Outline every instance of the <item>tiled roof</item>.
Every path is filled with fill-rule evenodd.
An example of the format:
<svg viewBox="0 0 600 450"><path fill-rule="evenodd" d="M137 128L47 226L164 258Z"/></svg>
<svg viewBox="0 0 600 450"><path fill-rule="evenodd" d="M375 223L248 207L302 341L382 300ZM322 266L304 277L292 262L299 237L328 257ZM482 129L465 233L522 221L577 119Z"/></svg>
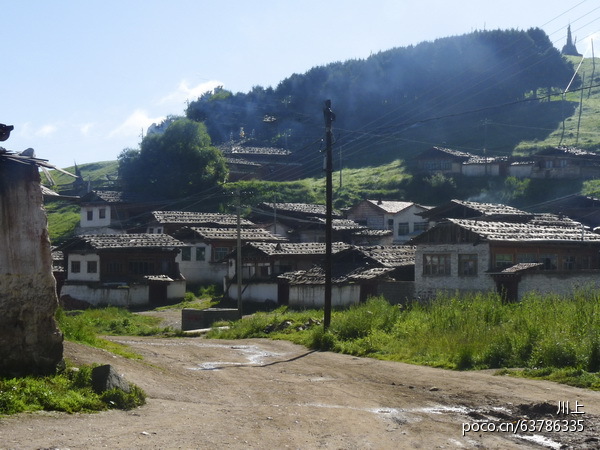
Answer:
<svg viewBox="0 0 600 450"><path fill-rule="evenodd" d="M533 155L531 156L542 155L560 155L580 157L586 157L595 159L600 158L599 154L582 149L573 147L559 146L555 147L551 147L541 150Z"/></svg>
<svg viewBox="0 0 600 450"><path fill-rule="evenodd" d="M244 155L265 155L286 156L290 155L291 151L279 148L267 147L263 147L229 146L225 145L221 147L221 151L226 155L233 155L237 154Z"/></svg>
<svg viewBox="0 0 600 450"><path fill-rule="evenodd" d="M279 255L325 255L326 250L325 243L308 242L306 243L295 243L283 242L279 243L257 242L252 242L247 245L252 247L270 256ZM332 253L335 253L350 247L350 245L339 242L334 242L332 245Z"/></svg>
<svg viewBox="0 0 600 450"><path fill-rule="evenodd" d="M96 190L88 193L81 197L81 202L84 203L89 202L93 203L100 202L104 202L114 204L147 203L157 201L157 199L151 197L146 194L128 192L105 190Z"/></svg>
<svg viewBox="0 0 600 450"><path fill-rule="evenodd" d="M303 215L322 216L324 217L326 214L326 205L302 203L261 203L260 207L261 206L265 207L270 210L277 210L277 212L282 214L289 213L302 213ZM340 213L336 211L332 211L334 215L340 216Z"/></svg>
<svg viewBox="0 0 600 450"><path fill-rule="evenodd" d="M529 214L525 212L513 207L501 204L491 203L485 203L470 201L466 201L454 199L450 201L457 205L463 206L478 212L481 215L525 215Z"/></svg>
<svg viewBox="0 0 600 450"><path fill-rule="evenodd" d="M195 212L175 211L153 211L152 214L155 220L161 224L175 224L198 225L207 224L225 226L237 226L237 216L233 214ZM253 225L251 221L241 218L241 225Z"/></svg>
<svg viewBox="0 0 600 450"><path fill-rule="evenodd" d="M372 200L368 199L367 201L373 205L383 210L387 213L394 214L399 212L413 205L413 202L394 201L380 200Z"/></svg>
<svg viewBox="0 0 600 450"><path fill-rule="evenodd" d="M332 218L332 229L335 231L356 230L355 231L361 230L367 228L361 225L354 221L349 219L342 219ZM315 222L325 225L327 219L319 217L314 219Z"/></svg>
<svg viewBox="0 0 600 450"><path fill-rule="evenodd" d="M200 227L189 227L198 237L209 240L237 240L237 228L222 228ZM285 241L285 238L272 234L264 229L256 228L242 228L240 231L241 240L246 241Z"/></svg>
<svg viewBox="0 0 600 450"><path fill-rule="evenodd" d="M357 247L358 250L370 258L376 261L385 267L396 267L414 264L415 258L415 246L369 246L367 247Z"/></svg>
<svg viewBox="0 0 600 450"><path fill-rule="evenodd" d="M489 241L542 241L565 242L595 242L600 243L600 235L590 232L579 227L571 226L543 225L527 223L514 223L491 221L463 219L448 219L448 221L462 228L470 231Z"/></svg>
<svg viewBox="0 0 600 450"><path fill-rule="evenodd" d="M370 268L366 269L361 267L346 273L332 274L332 283L337 284L346 283L354 281L366 280L370 280L387 276L393 269L389 268ZM304 270L282 274L278 278L287 280L292 285L304 285L325 284L325 274L323 268L317 266L308 270Z"/></svg>
<svg viewBox="0 0 600 450"><path fill-rule="evenodd" d="M536 268L542 267L545 265L542 263L519 263L512 266L505 268L498 273L509 274L523 272L527 270L530 270Z"/></svg>
<svg viewBox="0 0 600 450"><path fill-rule="evenodd" d="M123 248L169 248L184 247L183 243L168 235L164 234L126 234L110 235L84 235L73 238L70 242L75 244L80 243L84 243L95 249L99 250ZM65 247L71 247L67 243Z"/></svg>

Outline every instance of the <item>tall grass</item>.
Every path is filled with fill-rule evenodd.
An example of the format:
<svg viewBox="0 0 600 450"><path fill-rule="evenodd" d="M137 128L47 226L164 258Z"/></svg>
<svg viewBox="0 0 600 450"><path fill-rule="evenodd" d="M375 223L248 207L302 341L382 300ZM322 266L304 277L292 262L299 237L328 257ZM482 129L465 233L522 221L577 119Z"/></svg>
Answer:
<svg viewBox="0 0 600 450"><path fill-rule="evenodd" d="M297 332L292 325L282 330L268 325L289 322L294 325L307 320L306 312L294 312L284 308L272 314L263 313L231 324L231 328L224 334L214 333L212 337L242 338L267 336L292 340L314 349L325 350L460 370L514 368L527 369L532 377L544 370L554 373L577 373L586 375L586 386L600 388L600 378L597 373L600 369L600 293L593 290L581 290L572 297L530 295L519 303L504 303L498 295L492 293L467 296L440 296L428 304L415 303L405 307L390 304L382 298L374 298L346 310L333 312L330 327L325 331L322 326L303 327ZM322 317L322 311L310 311L309 316Z"/></svg>

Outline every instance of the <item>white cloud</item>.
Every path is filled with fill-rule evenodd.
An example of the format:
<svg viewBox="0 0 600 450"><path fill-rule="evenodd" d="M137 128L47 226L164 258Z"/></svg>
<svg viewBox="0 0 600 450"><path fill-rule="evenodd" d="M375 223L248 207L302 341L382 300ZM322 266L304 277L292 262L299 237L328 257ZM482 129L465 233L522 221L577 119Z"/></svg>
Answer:
<svg viewBox="0 0 600 450"><path fill-rule="evenodd" d="M36 131L36 136L46 137L51 135L55 133L57 130L57 126L48 124L43 126Z"/></svg>
<svg viewBox="0 0 600 450"><path fill-rule="evenodd" d="M140 136L151 124L160 122L165 119L165 116L151 118L145 110L137 109L119 126L109 133L109 138L122 137L131 137Z"/></svg>
<svg viewBox="0 0 600 450"><path fill-rule="evenodd" d="M87 124L80 125L79 130L82 135L85 136L89 135L90 132L94 125L93 123L85 123Z"/></svg>
<svg viewBox="0 0 600 450"><path fill-rule="evenodd" d="M200 83L194 86L190 86L188 80L182 80L176 90L162 98L158 103L161 104L166 104L181 105L188 100L192 101L195 100L203 94L214 89L215 87L223 85L223 83L215 80Z"/></svg>

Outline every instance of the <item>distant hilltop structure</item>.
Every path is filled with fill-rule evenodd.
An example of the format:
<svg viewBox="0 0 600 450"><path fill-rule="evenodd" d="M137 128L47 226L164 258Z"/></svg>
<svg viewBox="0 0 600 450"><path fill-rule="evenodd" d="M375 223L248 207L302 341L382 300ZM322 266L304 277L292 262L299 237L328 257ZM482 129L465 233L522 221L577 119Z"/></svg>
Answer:
<svg viewBox="0 0 600 450"><path fill-rule="evenodd" d="M564 45L562 49L561 54L565 55L574 56L583 56L577 50L575 42L573 42L570 26L569 24L567 32L567 41L565 45Z"/></svg>

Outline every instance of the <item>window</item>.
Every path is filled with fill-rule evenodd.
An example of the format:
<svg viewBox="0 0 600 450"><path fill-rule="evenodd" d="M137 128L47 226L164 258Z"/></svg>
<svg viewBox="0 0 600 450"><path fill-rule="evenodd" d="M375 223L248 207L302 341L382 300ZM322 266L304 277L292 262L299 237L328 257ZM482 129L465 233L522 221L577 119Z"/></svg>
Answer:
<svg viewBox="0 0 600 450"><path fill-rule="evenodd" d="M92 221L93 219L93 210L87 210L87 219L88 221Z"/></svg>
<svg viewBox="0 0 600 450"><path fill-rule="evenodd" d="M477 272L478 258L476 254L458 254L458 267L459 273L458 271L459 276L476 276Z"/></svg>
<svg viewBox="0 0 600 450"><path fill-rule="evenodd" d="M106 273L109 274L119 274L123 272L123 266L122 262L118 261L109 261L106 265Z"/></svg>
<svg viewBox="0 0 600 450"><path fill-rule="evenodd" d="M388 219L387 222L387 229L389 230L393 230L394 226L394 220L392 219Z"/></svg>
<svg viewBox="0 0 600 450"><path fill-rule="evenodd" d="M495 257L495 268L500 269L506 268L511 266L514 264L513 261L513 255L511 254L496 254Z"/></svg>
<svg viewBox="0 0 600 450"><path fill-rule="evenodd" d="M450 259L450 255L440 254L430 254L428 255L424 255L423 270L423 275L450 275L451 268Z"/></svg>
<svg viewBox="0 0 600 450"><path fill-rule="evenodd" d="M262 277L268 277L270 273L270 267L268 266L260 266L259 269L259 275Z"/></svg>
<svg viewBox="0 0 600 450"><path fill-rule="evenodd" d="M195 252L196 261L205 261L205 247L196 247L196 254Z"/></svg>
<svg viewBox="0 0 600 450"><path fill-rule="evenodd" d="M407 222L400 222L402 223L398 223L398 235L405 235L409 234L409 223Z"/></svg>
<svg viewBox="0 0 600 450"><path fill-rule="evenodd" d="M155 274L154 263L147 261L129 261L129 273L137 275L150 275Z"/></svg>
<svg viewBox="0 0 600 450"><path fill-rule="evenodd" d="M565 256L563 259L563 270L574 270L575 268L575 256Z"/></svg>
<svg viewBox="0 0 600 450"><path fill-rule="evenodd" d="M428 222L426 221L422 222L415 222L414 225L414 232L422 232L427 230L428 228Z"/></svg>
<svg viewBox="0 0 600 450"><path fill-rule="evenodd" d="M547 254L540 254L540 257L539 262L543 263L543 270L556 270L558 266L557 265L557 255L555 254L549 254L545 253Z"/></svg>
<svg viewBox="0 0 600 450"><path fill-rule="evenodd" d="M229 248L225 247L216 247L214 250L214 261L219 261L225 258L229 252Z"/></svg>
<svg viewBox="0 0 600 450"><path fill-rule="evenodd" d="M148 233L151 234L155 233L154 232L154 228L150 227L148 229Z"/></svg>
<svg viewBox="0 0 600 450"><path fill-rule="evenodd" d="M537 263L538 261L538 257L536 253L518 253L517 256L517 263Z"/></svg>
<svg viewBox="0 0 600 450"><path fill-rule="evenodd" d="M97 265L97 261L88 261L87 264L87 273L97 273L98 266Z"/></svg>
<svg viewBox="0 0 600 450"><path fill-rule="evenodd" d="M191 261L191 247L183 247L181 250L182 257L182 261Z"/></svg>
<svg viewBox="0 0 600 450"><path fill-rule="evenodd" d="M74 273L80 273L81 269L81 262L79 261L71 261L71 272Z"/></svg>
<svg viewBox="0 0 600 450"><path fill-rule="evenodd" d="M106 217L106 209L104 208L100 208L99 211L99 218L101 219L105 219Z"/></svg>

